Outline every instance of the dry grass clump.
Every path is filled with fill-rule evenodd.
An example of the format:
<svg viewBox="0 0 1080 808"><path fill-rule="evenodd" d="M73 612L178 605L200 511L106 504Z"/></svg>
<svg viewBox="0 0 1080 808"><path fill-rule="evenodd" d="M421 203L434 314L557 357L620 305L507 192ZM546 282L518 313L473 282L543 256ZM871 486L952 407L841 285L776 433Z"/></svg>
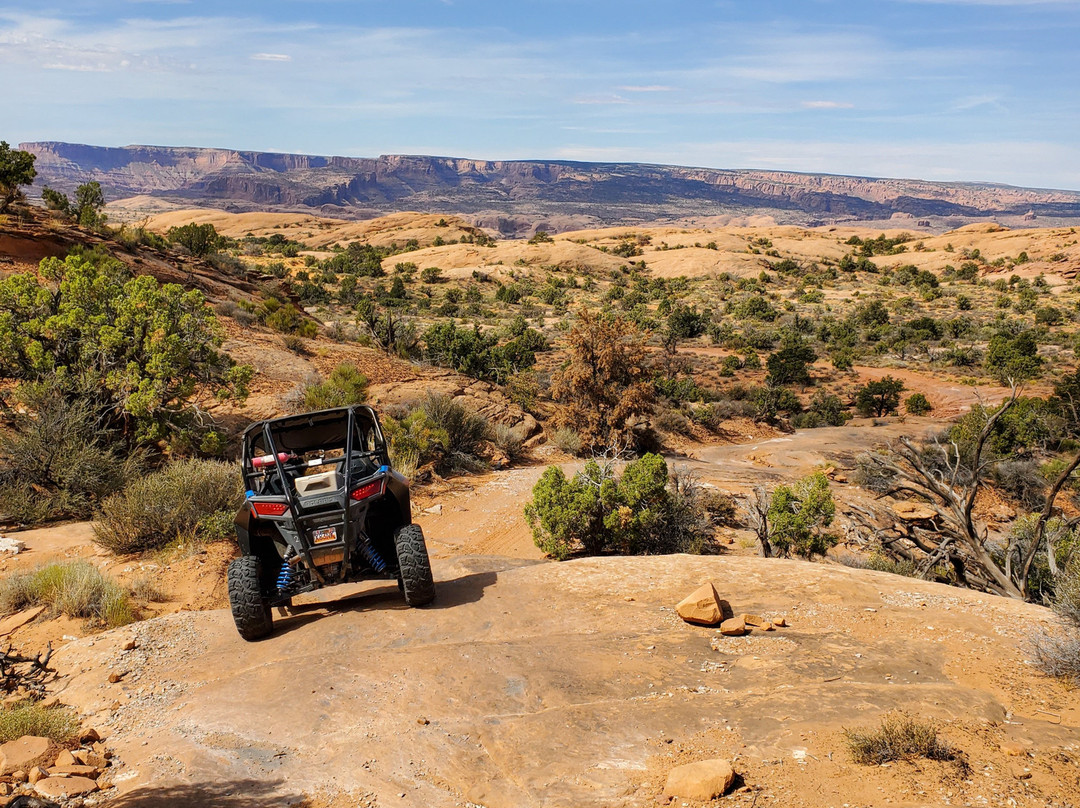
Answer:
<svg viewBox="0 0 1080 808"><path fill-rule="evenodd" d="M117 554L141 552L160 548L176 540L212 541L224 538L230 533L232 520L243 499L241 476L234 465L216 461L190 459L172 462L161 470L138 479L103 502L100 516L94 524L95 542Z"/></svg>
<svg viewBox="0 0 1080 808"><path fill-rule="evenodd" d="M74 618L87 618L93 623L111 628L133 622L135 617L127 591L88 561L54 562L28 573L17 573L0 580L0 610L7 614L25 608L43 605L55 612Z"/></svg>
<svg viewBox="0 0 1080 808"><path fill-rule="evenodd" d="M1080 557L1074 557L1055 581L1054 608L1060 619L1060 626L1053 631L1042 631L1034 635L1030 643L1030 650L1035 664L1040 670L1048 675L1064 679L1075 686L1080 686Z"/></svg>
<svg viewBox="0 0 1080 808"><path fill-rule="evenodd" d="M78 716L72 711L63 707L45 707L34 701L23 701L0 709L0 744L28 735L49 738L61 745L66 745L78 740L80 727Z"/></svg>
<svg viewBox="0 0 1080 808"><path fill-rule="evenodd" d="M492 441L498 449L502 451L511 462L519 460L524 454L524 445L526 438L524 430L518 427L512 427L506 424L496 423L492 431Z"/></svg>
<svg viewBox="0 0 1080 808"><path fill-rule="evenodd" d="M843 730L847 746L853 761L860 764L875 765L898 760L911 760L919 758L944 761L954 759L958 752L938 737L938 730L935 724L916 720L902 713L889 713L884 716L879 727L867 730Z"/></svg>

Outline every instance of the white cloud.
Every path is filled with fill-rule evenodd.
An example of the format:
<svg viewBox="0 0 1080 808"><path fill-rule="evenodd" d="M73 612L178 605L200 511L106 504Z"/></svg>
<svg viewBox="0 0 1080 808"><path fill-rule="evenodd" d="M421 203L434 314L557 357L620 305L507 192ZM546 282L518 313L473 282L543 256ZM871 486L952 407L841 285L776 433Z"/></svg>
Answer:
<svg viewBox="0 0 1080 808"><path fill-rule="evenodd" d="M282 62L287 62L292 61L292 57L286 54L264 53L256 53L248 57L252 60L259 61Z"/></svg>

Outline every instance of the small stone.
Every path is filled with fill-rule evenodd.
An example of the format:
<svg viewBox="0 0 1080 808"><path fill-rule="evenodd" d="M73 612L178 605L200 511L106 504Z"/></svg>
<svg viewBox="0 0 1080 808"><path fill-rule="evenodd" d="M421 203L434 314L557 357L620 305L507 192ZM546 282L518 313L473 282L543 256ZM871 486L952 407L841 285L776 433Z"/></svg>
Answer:
<svg viewBox="0 0 1080 808"><path fill-rule="evenodd" d="M697 589L679 603L676 607L676 611L683 620L692 624L705 625L714 625L721 622L723 616L723 612L718 594L711 583L706 583Z"/></svg>
<svg viewBox="0 0 1080 808"><path fill-rule="evenodd" d="M634 602L635 598L631 596L625 596L623 601L630 602Z"/></svg>
<svg viewBox="0 0 1080 808"><path fill-rule="evenodd" d="M55 777L43 779L35 784L35 790L45 798L67 800L73 797L84 795L98 790L98 785L94 780L84 777L76 776L72 777Z"/></svg>
<svg viewBox="0 0 1080 808"><path fill-rule="evenodd" d="M772 622L775 627L786 627L787 623L785 618L783 616L774 618Z"/></svg>
<svg viewBox="0 0 1080 808"><path fill-rule="evenodd" d="M84 745L91 744L102 740L102 737L98 731L92 727L88 727L82 730L80 737L80 743Z"/></svg>
<svg viewBox="0 0 1080 808"><path fill-rule="evenodd" d="M85 765L92 766L99 769L105 769L108 765L108 760L105 756L95 752L86 753L82 762Z"/></svg>
<svg viewBox="0 0 1080 808"><path fill-rule="evenodd" d="M1010 756L1025 756L1028 752L1028 748L1023 744L1016 742L1005 742L1000 745L1001 751Z"/></svg>
<svg viewBox="0 0 1080 808"><path fill-rule="evenodd" d="M32 767L40 765L46 765L55 759L56 747L50 739L36 736L24 736L18 739L0 745L0 775L8 774L20 770L28 772Z"/></svg>
<svg viewBox="0 0 1080 808"><path fill-rule="evenodd" d="M28 781L32 786L47 777L47 773L41 766L33 766L28 773Z"/></svg>
<svg viewBox="0 0 1080 808"><path fill-rule="evenodd" d="M98 742L93 742L92 747L93 751L107 760L112 757L112 753L105 747L104 743Z"/></svg>
<svg viewBox="0 0 1080 808"><path fill-rule="evenodd" d="M775 631L775 626L770 622L766 622L766 624L760 628L764 631Z"/></svg>
<svg viewBox="0 0 1080 808"><path fill-rule="evenodd" d="M110 711L115 711L120 709L121 704L118 700L114 700L109 707Z"/></svg>
<svg viewBox="0 0 1080 808"><path fill-rule="evenodd" d="M741 617L745 624L753 627L764 628L772 623L767 620L758 615L750 614L742 614Z"/></svg>
<svg viewBox="0 0 1080 808"><path fill-rule="evenodd" d="M6 783L0 783L0 796L9 796L11 793L11 786Z"/></svg>
<svg viewBox="0 0 1080 808"><path fill-rule="evenodd" d="M741 636L747 633L745 621L740 617L724 620L720 627L721 634L727 636Z"/></svg>
<svg viewBox="0 0 1080 808"><path fill-rule="evenodd" d="M735 777L735 772L730 762L722 759L713 759L688 764L676 767L669 772L663 794L667 797L677 797L690 800L709 801L724 794L731 786Z"/></svg>
<svg viewBox="0 0 1080 808"><path fill-rule="evenodd" d="M78 749L70 752L76 764L87 765L87 756L91 753L84 749ZM59 758L56 765L65 765L63 764L59 763Z"/></svg>
<svg viewBox="0 0 1080 808"><path fill-rule="evenodd" d="M11 778L14 783L23 783L27 782L28 778L27 771L19 770L11 773Z"/></svg>
<svg viewBox="0 0 1080 808"><path fill-rule="evenodd" d="M122 646L122 651L130 651L136 649L136 643L134 639L128 639Z"/></svg>
<svg viewBox="0 0 1080 808"><path fill-rule="evenodd" d="M420 717L418 718L417 719L417 724L421 725L425 725L425 726L430 724L430 721L425 717Z"/></svg>
<svg viewBox="0 0 1080 808"><path fill-rule="evenodd" d="M72 752L63 749L56 758L54 766L59 767L77 765L78 762Z"/></svg>
<svg viewBox="0 0 1080 808"><path fill-rule="evenodd" d="M108 677L108 681L113 684L118 683L121 681L123 675L121 673L115 672L110 673Z"/></svg>

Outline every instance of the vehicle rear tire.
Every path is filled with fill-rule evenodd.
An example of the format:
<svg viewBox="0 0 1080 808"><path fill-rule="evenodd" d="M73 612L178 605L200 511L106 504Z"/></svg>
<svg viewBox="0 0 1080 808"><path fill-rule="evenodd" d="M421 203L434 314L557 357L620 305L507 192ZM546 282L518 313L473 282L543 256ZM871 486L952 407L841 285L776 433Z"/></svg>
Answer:
<svg viewBox="0 0 1080 808"><path fill-rule="evenodd" d="M229 599L234 622L241 637L249 642L270 635L273 629L273 618L271 608L267 599L263 594L260 584L260 559L255 556L243 556L230 563L227 574Z"/></svg>
<svg viewBox="0 0 1080 808"><path fill-rule="evenodd" d="M395 546L398 560L400 580L406 603L411 607L423 606L431 602L435 596L435 589L428 554L421 527L417 525L407 525L398 529L394 535Z"/></svg>

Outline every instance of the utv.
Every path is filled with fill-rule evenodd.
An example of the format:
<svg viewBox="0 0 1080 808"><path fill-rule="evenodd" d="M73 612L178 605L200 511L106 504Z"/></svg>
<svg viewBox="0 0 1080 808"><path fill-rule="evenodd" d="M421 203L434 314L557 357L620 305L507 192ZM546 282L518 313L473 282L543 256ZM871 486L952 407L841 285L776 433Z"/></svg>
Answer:
<svg viewBox="0 0 1080 808"><path fill-rule="evenodd" d="M409 481L391 467L384 438L374 410L366 406L352 406L257 422L243 434L242 467L246 498L234 521L242 556L228 566L229 600L236 627L246 641L269 635L273 627L272 607L290 605L293 596L330 585L369 579L396 579L408 606L421 606L434 600L435 591L422 529L411 523Z"/></svg>

